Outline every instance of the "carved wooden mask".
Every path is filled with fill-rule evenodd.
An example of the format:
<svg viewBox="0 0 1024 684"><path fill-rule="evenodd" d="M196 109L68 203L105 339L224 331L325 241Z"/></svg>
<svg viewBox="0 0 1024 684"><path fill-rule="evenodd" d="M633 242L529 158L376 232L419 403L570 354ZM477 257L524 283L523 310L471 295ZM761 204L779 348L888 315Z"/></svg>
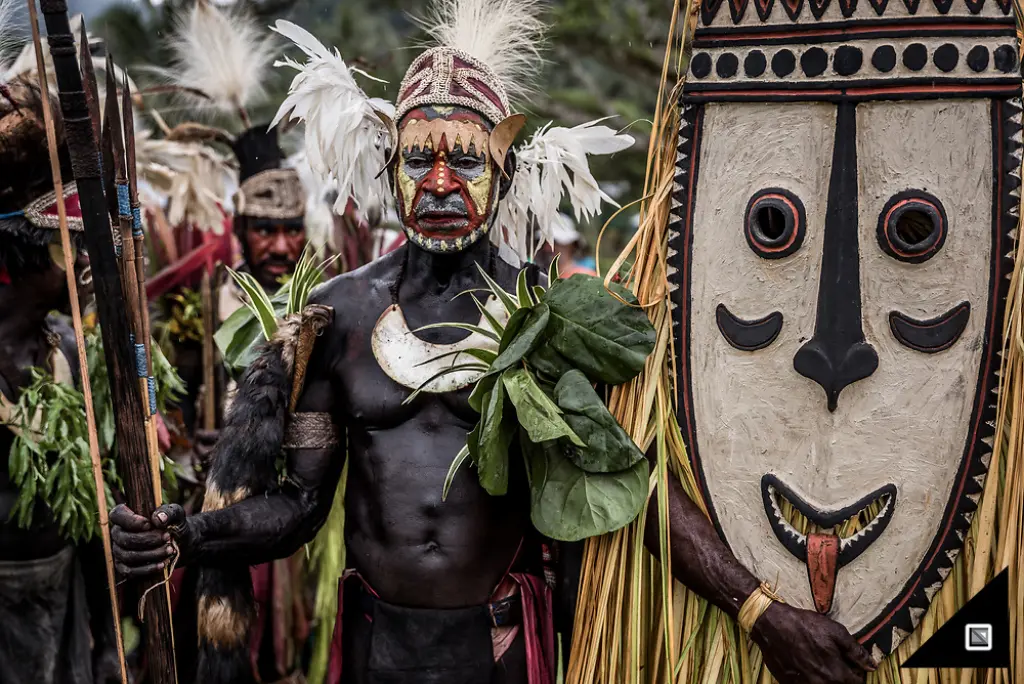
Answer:
<svg viewBox="0 0 1024 684"><path fill-rule="evenodd" d="M991 450L1003 308L1020 193L1021 99L1013 16L1006 0L772 0L715 0L703 3L684 95L671 240L679 362L679 415L692 464L718 530L740 560L760 579L776 583L786 602L826 613L849 628L879 658L891 652L919 621L954 564L983 486Z"/></svg>

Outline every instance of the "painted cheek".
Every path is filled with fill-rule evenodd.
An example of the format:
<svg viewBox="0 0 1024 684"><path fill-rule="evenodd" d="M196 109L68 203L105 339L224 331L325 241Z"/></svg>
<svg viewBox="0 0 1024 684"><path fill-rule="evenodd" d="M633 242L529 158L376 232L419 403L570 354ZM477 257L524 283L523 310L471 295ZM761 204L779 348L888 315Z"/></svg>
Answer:
<svg viewBox="0 0 1024 684"><path fill-rule="evenodd" d="M404 164L400 164L396 176L396 185L398 197L400 201L400 207L404 221L406 221L413 215L413 204L416 196L417 188L417 181L410 176L404 169Z"/></svg>
<svg viewBox="0 0 1024 684"><path fill-rule="evenodd" d="M468 193L479 216L484 216L489 213L493 182L493 166L488 163L484 172L476 178L466 183Z"/></svg>

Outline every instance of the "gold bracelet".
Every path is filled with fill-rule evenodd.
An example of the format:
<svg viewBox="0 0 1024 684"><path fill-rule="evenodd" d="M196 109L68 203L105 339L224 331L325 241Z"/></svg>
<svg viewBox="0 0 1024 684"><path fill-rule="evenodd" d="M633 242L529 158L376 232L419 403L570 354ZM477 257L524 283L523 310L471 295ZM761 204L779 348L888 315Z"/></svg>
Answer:
<svg viewBox="0 0 1024 684"><path fill-rule="evenodd" d="M737 617L737 621L743 631L748 633L752 631L757 620L765 613L772 603L784 603L781 597L772 590L771 585L767 582L762 582L757 589L750 594L741 607Z"/></svg>

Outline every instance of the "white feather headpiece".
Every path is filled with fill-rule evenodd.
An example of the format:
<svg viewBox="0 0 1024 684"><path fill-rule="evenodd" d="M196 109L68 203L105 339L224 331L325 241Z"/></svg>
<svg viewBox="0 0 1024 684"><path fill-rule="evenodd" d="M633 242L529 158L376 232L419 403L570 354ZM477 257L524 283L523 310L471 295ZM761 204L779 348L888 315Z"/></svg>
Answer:
<svg viewBox="0 0 1024 684"><path fill-rule="evenodd" d="M545 25L538 16L547 4L539 0L437 0L429 17L418 21L433 37L435 45L424 52L411 64L399 89L397 115L399 119L416 107L427 105L457 105L477 110L496 125L512 114L512 101L529 96L543 60L540 54Z"/></svg>
<svg viewBox="0 0 1024 684"><path fill-rule="evenodd" d="M438 0L430 4L431 10L425 19L416 20L433 38L433 45L458 50L485 64L503 86L512 100L525 100L534 90L536 81L544 61L542 55L543 37L548 25L539 17L547 8L546 0Z"/></svg>
<svg viewBox="0 0 1024 684"><path fill-rule="evenodd" d="M577 221L588 220L599 213L603 202L618 206L600 187L589 167L588 156L613 154L627 149L635 143L633 138L601 124L605 119L600 119L572 128L546 126L538 130L529 142L517 150L517 169L509 193L499 206L498 221L505 238L520 257L531 257L543 243L551 243L562 199L566 196L573 209ZM536 227L538 240L532 238L531 225Z"/></svg>
<svg viewBox="0 0 1024 684"><path fill-rule="evenodd" d="M325 182L321 175L313 171L304 152L300 152L288 159L288 166L295 169L306 192L306 209L304 219L307 240L320 255L328 247L334 249L338 246L334 244L334 212L329 197L334 190L334 185L332 181Z"/></svg>
<svg viewBox="0 0 1024 684"><path fill-rule="evenodd" d="M177 95L188 104L198 109L213 108L223 113L239 114L247 124L246 107L265 96L263 81L273 54L273 37L263 32L248 14L238 9L221 10L209 0L198 0L186 16L178 18L176 31L168 44L173 55L170 68L155 70L167 79L170 84L180 89Z"/></svg>
<svg viewBox="0 0 1024 684"><path fill-rule="evenodd" d="M139 175L158 196L148 199L160 203L168 199L168 221L173 226L184 224L192 225L201 230L219 234L223 232L223 209L228 187L237 185L237 176L228 159L210 146L199 142L185 142L154 138L147 130L136 130L136 156Z"/></svg>
<svg viewBox="0 0 1024 684"><path fill-rule="evenodd" d="M300 120L305 122L305 153L309 166L327 183L333 183L339 193L335 211L342 213L350 197L360 211L384 204L390 194L385 177L380 173L386 162L386 149L390 143L388 125L384 122L394 116L394 106L385 100L368 97L355 80L355 74L369 78L373 78L361 70L349 67L337 51L331 52L307 31L288 21L278 20L272 30L289 39L308 56L304 65L286 57L274 66L287 66L298 71L289 89L289 94L278 110L271 127L283 120ZM378 113L389 118L383 120Z"/></svg>
<svg viewBox="0 0 1024 684"><path fill-rule="evenodd" d="M0 83L6 82L7 63L10 57L9 53L21 42L21 38L15 28L18 12L22 5L14 0L0 0Z"/></svg>

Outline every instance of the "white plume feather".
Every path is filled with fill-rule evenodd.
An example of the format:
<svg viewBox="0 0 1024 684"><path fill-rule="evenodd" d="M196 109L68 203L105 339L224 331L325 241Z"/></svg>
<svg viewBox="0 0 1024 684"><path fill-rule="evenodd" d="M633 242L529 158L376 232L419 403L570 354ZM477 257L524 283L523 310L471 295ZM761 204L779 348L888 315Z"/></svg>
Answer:
<svg viewBox="0 0 1024 684"><path fill-rule="evenodd" d="M320 175L313 171L304 152L300 152L288 159L288 166L295 169L306 192L306 209L304 219L307 240L319 254L323 255L328 247L334 249L338 246L334 244L334 214L330 197L334 189L333 181L325 181Z"/></svg>
<svg viewBox="0 0 1024 684"><path fill-rule="evenodd" d="M433 38L433 43L463 51L486 64L505 87L513 101L524 99L532 93L543 61L541 50L547 25L538 17L547 7L546 0L435 0L431 5L431 10L425 18L416 20Z"/></svg>
<svg viewBox="0 0 1024 684"><path fill-rule="evenodd" d="M212 107L222 112L234 114L245 111L248 106L265 96L263 81L273 54L273 37L261 31L249 15L238 9L221 10L208 0L198 0L186 16L178 18L176 30L168 45L173 55L170 68L156 70L172 84L181 88L199 90L206 98L183 91L178 95L192 106L200 109Z"/></svg>
<svg viewBox="0 0 1024 684"><path fill-rule="evenodd" d="M0 84L6 81L7 62L10 58L10 53L22 40L20 33L16 28L16 20L22 4L14 0L0 0Z"/></svg>
<svg viewBox="0 0 1024 684"><path fill-rule="evenodd" d="M136 156L142 190L147 186L156 196L147 199L158 204L168 199L168 220L171 225L190 224L201 230L223 233L223 207L227 194L227 188L237 184L236 174L230 166L229 160L209 146L199 143L154 139L148 131L136 130Z"/></svg>
<svg viewBox="0 0 1024 684"><path fill-rule="evenodd" d="M276 126L281 120L300 120L305 122L305 153L309 166L327 183L333 184L339 192L334 211L342 213L350 197L362 213L370 207L385 205L390 195L385 178L380 172L386 163L385 152L387 147L398 143L388 140L388 129L375 112L380 112L394 118L395 107L385 100L368 97L355 80L354 74L374 78L364 72L348 66L337 51L330 51L310 33L288 21L278 20L272 29L296 44L309 57L304 65L285 57L274 66L288 66L298 71L271 126Z"/></svg>
<svg viewBox="0 0 1024 684"><path fill-rule="evenodd" d="M17 77L36 80L36 70L37 66L34 45L30 39L22 48L20 52L6 67L0 64L0 83L10 81ZM93 56L93 65L96 72L101 103L102 102L106 83L106 58ZM57 86L51 54L47 46L47 38L42 36L44 65L50 77L49 84L52 93L57 93ZM80 39L83 16L79 13L70 19L71 32L74 38L76 55L80 53ZM127 75L123 69L114 64L116 80L120 83ZM92 51L98 40L91 32L86 34ZM137 87L133 80L128 77L130 91L137 92Z"/></svg>
<svg viewBox="0 0 1024 684"><path fill-rule="evenodd" d="M506 240L522 258L530 257L544 243L551 243L563 195L567 196L577 221L588 220L599 213L603 202L618 206L600 187L589 167L588 155L606 155L626 150L634 144L633 138L601 124L603 118L572 128L546 126L538 130L529 142L516 150L517 168L509 193L499 207L498 225L502 226ZM539 240L530 239L532 225L537 227Z"/></svg>

